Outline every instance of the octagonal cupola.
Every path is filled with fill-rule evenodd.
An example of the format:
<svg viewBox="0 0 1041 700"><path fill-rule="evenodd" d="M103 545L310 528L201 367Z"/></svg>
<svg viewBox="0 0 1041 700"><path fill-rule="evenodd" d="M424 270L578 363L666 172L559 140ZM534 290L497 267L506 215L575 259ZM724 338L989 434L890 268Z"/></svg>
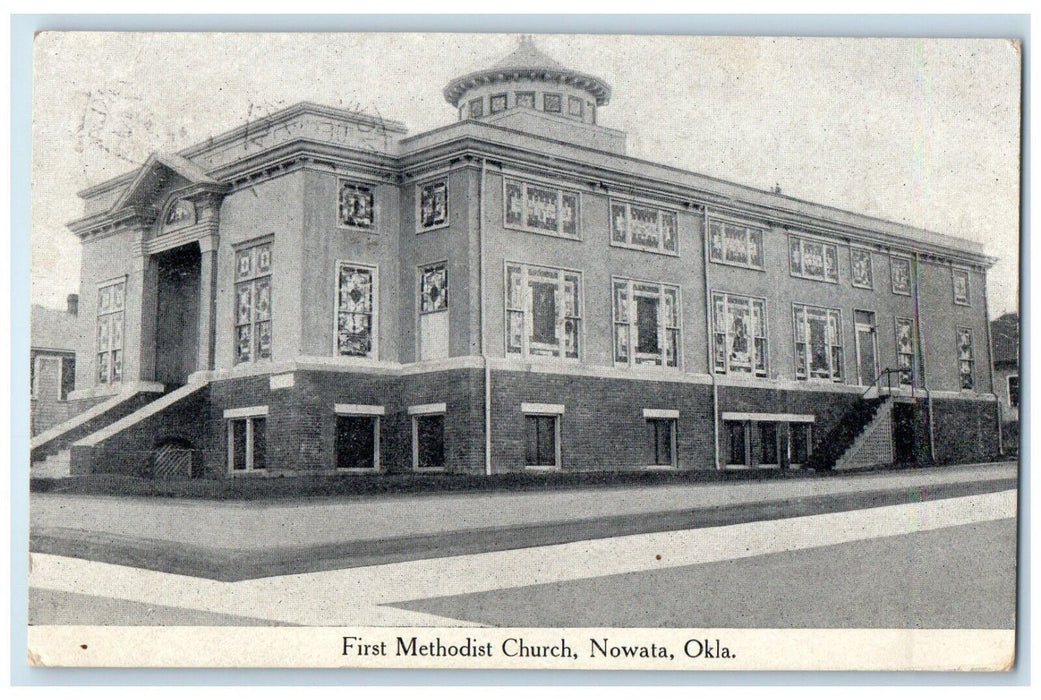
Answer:
<svg viewBox="0 0 1041 700"><path fill-rule="evenodd" d="M458 109L459 120L470 119L485 120L499 114L513 110L532 110L587 124L597 124L597 108L608 103L611 95L611 87L600 78L567 68L538 49L530 35L520 37L518 48L491 67L453 79L443 90L445 100Z"/></svg>

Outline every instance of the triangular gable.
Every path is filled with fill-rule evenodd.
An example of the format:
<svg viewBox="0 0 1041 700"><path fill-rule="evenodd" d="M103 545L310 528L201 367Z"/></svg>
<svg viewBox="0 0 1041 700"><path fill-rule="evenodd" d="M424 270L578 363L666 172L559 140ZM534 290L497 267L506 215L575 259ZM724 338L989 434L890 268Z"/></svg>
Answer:
<svg viewBox="0 0 1041 700"><path fill-rule="evenodd" d="M110 211L115 212L129 205L136 204L150 205L155 203L156 195L161 191L167 189L167 185L171 180L183 186L195 184L220 185L220 183L206 175L205 171L193 162L179 155L156 152L148 158L122 196L115 202Z"/></svg>

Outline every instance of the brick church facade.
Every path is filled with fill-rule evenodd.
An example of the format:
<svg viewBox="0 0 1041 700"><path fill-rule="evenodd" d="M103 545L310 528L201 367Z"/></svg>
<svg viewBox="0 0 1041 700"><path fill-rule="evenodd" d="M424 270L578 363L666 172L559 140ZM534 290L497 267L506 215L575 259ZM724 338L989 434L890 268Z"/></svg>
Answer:
<svg viewBox="0 0 1041 700"><path fill-rule="evenodd" d="M603 80L559 65L527 40L497 65L454 79L443 91L458 120L413 136L400 123L308 103L299 104L175 154L154 154L140 169L83 191L84 216L69 226L83 242L76 385L69 398L80 414L33 439L33 460L62 459L72 472L184 473L221 477L421 471L481 474L523 470L575 470L854 467L893 461L952 462L978 460L1000 453L1000 429L992 379L985 276L993 261L975 243L739 185L626 156L626 134L597 124L612 92Z"/></svg>

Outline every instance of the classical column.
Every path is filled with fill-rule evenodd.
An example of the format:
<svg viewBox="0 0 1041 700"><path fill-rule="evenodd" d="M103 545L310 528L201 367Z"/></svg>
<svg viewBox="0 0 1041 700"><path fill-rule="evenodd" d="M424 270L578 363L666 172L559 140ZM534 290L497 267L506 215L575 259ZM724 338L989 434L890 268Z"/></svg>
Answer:
<svg viewBox="0 0 1041 700"><path fill-rule="evenodd" d="M156 341L158 290L158 267L151 255L143 253L135 256L128 286L128 307L126 332L125 336L130 346L125 361L128 365L125 369L125 377L132 380L151 382L156 381ZM132 295L137 296L139 301L132 309L130 302Z"/></svg>
<svg viewBox="0 0 1041 700"><path fill-rule="evenodd" d="M201 259L199 292L200 296L199 311L197 371L207 371L214 369L215 320L217 288L217 251L220 237L216 235L208 235L199 239Z"/></svg>

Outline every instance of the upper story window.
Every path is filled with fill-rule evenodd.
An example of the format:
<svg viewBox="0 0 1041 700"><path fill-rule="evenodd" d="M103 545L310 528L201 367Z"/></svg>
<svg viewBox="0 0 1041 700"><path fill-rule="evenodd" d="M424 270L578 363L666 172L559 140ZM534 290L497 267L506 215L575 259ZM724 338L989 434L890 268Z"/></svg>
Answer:
<svg viewBox="0 0 1041 700"><path fill-rule="evenodd" d="M800 304L793 304L794 319L796 379L804 380L809 379L841 382L843 378L843 353L841 337L841 316L839 310L823 308Z"/></svg>
<svg viewBox="0 0 1041 700"><path fill-rule="evenodd" d="M562 113L562 96L558 93L543 93L543 107L545 112Z"/></svg>
<svg viewBox="0 0 1041 700"><path fill-rule="evenodd" d="M470 118L474 119L484 117L484 105L483 98L477 98L469 101L469 108Z"/></svg>
<svg viewBox="0 0 1041 700"><path fill-rule="evenodd" d="M271 327L271 295L272 253L273 243L268 242L236 250L236 363L254 361L260 359L270 359L272 338Z"/></svg>
<svg viewBox="0 0 1041 700"><path fill-rule="evenodd" d="M837 249L836 245L793 235L789 235L790 263L790 272L792 276L834 283L838 283L838 268Z"/></svg>
<svg viewBox="0 0 1041 700"><path fill-rule="evenodd" d="M373 267L348 262L338 261L337 266L336 333L335 346L336 356L376 357L376 333L377 325L376 300L377 270Z"/></svg>
<svg viewBox="0 0 1041 700"><path fill-rule="evenodd" d="M579 192L538 184L534 184L506 178L504 182L504 226L532 232L579 239L580 233L578 226L579 208Z"/></svg>
<svg viewBox="0 0 1041 700"><path fill-rule="evenodd" d="M582 118L583 114L584 101L581 98L573 96L569 96L568 101L568 114L575 117Z"/></svg>
<svg viewBox="0 0 1041 700"><path fill-rule="evenodd" d="M679 367L680 341L680 325L679 290L678 286L615 278L611 281L613 285L613 296L615 363L619 365L632 366L646 365L675 368Z"/></svg>
<svg viewBox="0 0 1041 700"><path fill-rule="evenodd" d="M612 200L610 204L611 216L611 243L618 246L631 247L657 252L661 252L678 254L677 216L675 212L668 211L648 206L623 202L617 202Z"/></svg>
<svg viewBox="0 0 1041 700"><path fill-rule="evenodd" d="M764 266L763 257L763 229L723 221L710 220L709 225L710 247L710 259L714 262L762 270Z"/></svg>
<svg viewBox="0 0 1041 700"><path fill-rule="evenodd" d="M578 360L580 349L582 304L581 273L574 271L520 264L508 263L506 267L506 353L511 354L570 359Z"/></svg>
<svg viewBox="0 0 1041 700"><path fill-rule="evenodd" d="M914 369L913 365L914 349L914 328L912 319L904 318L895 318L897 365L900 370L899 375L900 384L906 386L912 386L914 381Z"/></svg>
<svg viewBox="0 0 1041 700"><path fill-rule="evenodd" d="M450 221L449 216L449 187L448 180L443 178L417 185L417 200L416 204L417 214L417 232L431 230L448 226Z"/></svg>
<svg viewBox="0 0 1041 700"><path fill-rule="evenodd" d="M970 297L969 274L968 270L952 268L954 304L968 306L970 305Z"/></svg>
<svg viewBox="0 0 1041 700"><path fill-rule="evenodd" d="M120 382L122 378L123 346L125 307L125 280L103 284L98 289L97 317L96 322L97 383L102 384Z"/></svg>
<svg viewBox="0 0 1041 700"><path fill-rule="evenodd" d="M959 327L957 331L960 388L964 390L970 390L974 388L974 350L972 332L970 328Z"/></svg>
<svg viewBox="0 0 1041 700"><path fill-rule="evenodd" d="M449 325L448 321L449 299L449 287L447 262L440 262L420 267L419 332L419 354L421 360L431 360L449 357Z"/></svg>
<svg viewBox="0 0 1041 700"><path fill-rule="evenodd" d="M853 247L850 248L851 270L851 284L855 287L867 289L873 289L873 278L872 255L869 250Z"/></svg>
<svg viewBox="0 0 1041 700"><path fill-rule="evenodd" d="M520 107L534 109L536 105L535 92L517 92L515 95L515 103L516 107Z"/></svg>
<svg viewBox="0 0 1041 700"><path fill-rule="evenodd" d="M370 230L374 229L374 197L373 188L369 185L348 181L341 178L339 185L338 223L342 227L356 228Z"/></svg>
<svg viewBox="0 0 1041 700"><path fill-rule="evenodd" d="M892 290L894 294L907 295L911 295L911 262L909 258L894 256L890 256L891 268L891 272Z"/></svg>
<svg viewBox="0 0 1041 700"><path fill-rule="evenodd" d="M767 341L765 303L764 299L720 292L713 292L713 355L715 372L722 374L753 374L760 377L767 377Z"/></svg>
<svg viewBox="0 0 1041 700"><path fill-rule="evenodd" d="M495 114L507 110L507 94L497 94L491 96L489 104L491 114Z"/></svg>

